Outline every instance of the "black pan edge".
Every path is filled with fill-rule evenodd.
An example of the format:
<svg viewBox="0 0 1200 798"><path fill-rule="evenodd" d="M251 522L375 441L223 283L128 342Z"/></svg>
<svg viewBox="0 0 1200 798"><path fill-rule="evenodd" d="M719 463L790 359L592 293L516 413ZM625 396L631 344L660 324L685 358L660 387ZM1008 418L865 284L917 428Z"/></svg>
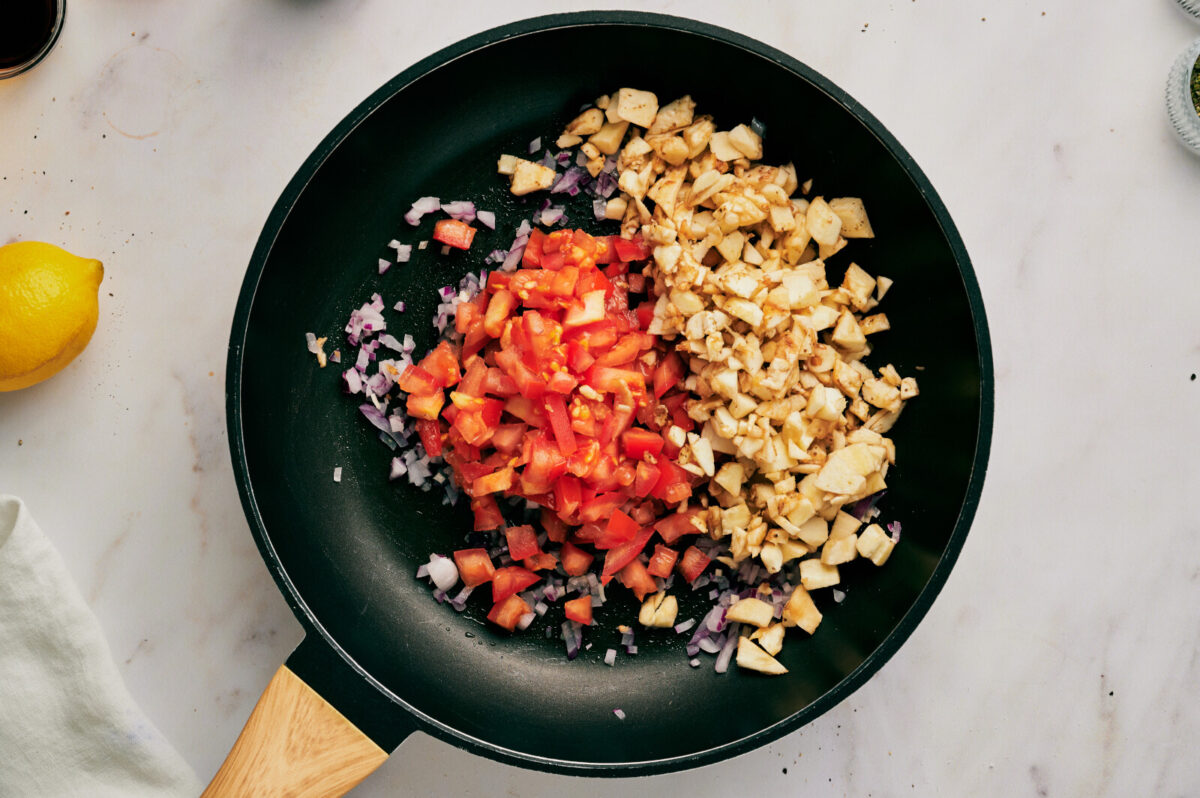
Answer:
<svg viewBox="0 0 1200 798"><path fill-rule="evenodd" d="M712 25L674 16L628 11L591 11L541 16L515 22L476 34L431 54L397 75L359 104L320 143L289 182L267 218L250 260L235 309L227 360L226 383L227 426L233 470L240 498L259 551L284 597L309 637L318 638L346 663L348 679L356 675L379 691L380 698L413 714L419 728L458 747L508 764L573 775L623 777L668 772L709 764L750 751L812 721L854 692L898 650L930 608L961 550L981 496L991 442L994 407L994 382L990 340L983 300L968 254L948 211L922 170L882 123L839 87L790 55L748 37ZM858 668L832 690L786 720L732 743L674 758L620 763L597 763L557 760L506 749L464 734L413 709L362 669L319 623L278 559L254 497L242 434L241 393L242 354L250 316L260 278L277 235L295 203L325 159L369 115L396 92L428 72L480 48L505 39L551 29L600 24L668 28L726 42L776 63L806 80L844 106L883 143L924 196L954 254L969 300L979 358L980 412L972 470L964 501L946 550L913 607L880 646ZM325 695L337 707L337 695Z"/></svg>

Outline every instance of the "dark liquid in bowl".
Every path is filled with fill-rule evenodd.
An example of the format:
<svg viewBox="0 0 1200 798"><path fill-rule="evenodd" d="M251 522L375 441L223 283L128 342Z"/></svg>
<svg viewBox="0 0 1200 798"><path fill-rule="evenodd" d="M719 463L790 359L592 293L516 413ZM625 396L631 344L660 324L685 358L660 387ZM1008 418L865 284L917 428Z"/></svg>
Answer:
<svg viewBox="0 0 1200 798"><path fill-rule="evenodd" d="M58 0L0 0L0 69L7 69L25 64L36 56L49 40L53 32L58 10Z"/></svg>

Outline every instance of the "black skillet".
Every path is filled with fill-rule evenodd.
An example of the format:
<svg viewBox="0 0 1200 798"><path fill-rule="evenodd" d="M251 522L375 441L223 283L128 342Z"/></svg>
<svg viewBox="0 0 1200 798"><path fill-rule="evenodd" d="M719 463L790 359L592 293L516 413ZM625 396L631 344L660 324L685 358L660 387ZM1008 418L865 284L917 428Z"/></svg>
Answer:
<svg viewBox="0 0 1200 798"><path fill-rule="evenodd" d="M234 469L247 517L263 557L307 635L276 676L209 794L248 794L286 778L318 795L341 795L411 733L420 730L495 760L563 773L626 776L695 767L748 751L807 723L853 692L895 652L925 614L959 553L980 496L992 425L992 365L983 304L967 253L944 206L917 165L878 121L830 81L783 53L740 35L689 20L624 11L545 16L490 30L442 50L400 74L362 103L322 141L281 195L254 250L236 309L227 370L228 425ZM326 348L350 351L340 330L350 311L379 290L389 306L403 298L408 312L389 316L391 332L412 333L422 351L435 340L430 320L438 288L479 267L483 253L509 245L514 228L535 206L509 196L493 165L501 152L523 154L534 136L550 142L583 104L622 85L653 90L663 102L689 92L722 128L757 118L764 124L767 162L794 162L820 193L864 197L877 238L852 243L854 261L896 281L884 304L893 329L879 336L872 360L918 376L922 392L893 431L900 457L884 505L885 517L903 522L903 540L884 569L860 562L845 567L846 598L840 605L821 595L825 619L815 637L792 634L780 657L791 673L779 678L687 666L683 634L640 632L640 652L607 668L601 658L636 605L624 594L605 607L590 650L568 662L558 636L498 633L484 622L484 602L461 614L435 602L414 572L430 553L461 547L470 524L467 508L442 506L440 496L386 480L389 453L340 389L336 366L320 370L304 346L305 331L331 336ZM471 252L442 256L433 246L379 278L375 266L390 239L428 239L433 217L412 229L400 219L414 199L425 195L472 200L499 213L498 230L481 233ZM570 208L573 223L599 232L588 206ZM703 613L704 597L686 597L683 613ZM849 258L831 261L834 279ZM281 706L300 712L289 725Z"/></svg>

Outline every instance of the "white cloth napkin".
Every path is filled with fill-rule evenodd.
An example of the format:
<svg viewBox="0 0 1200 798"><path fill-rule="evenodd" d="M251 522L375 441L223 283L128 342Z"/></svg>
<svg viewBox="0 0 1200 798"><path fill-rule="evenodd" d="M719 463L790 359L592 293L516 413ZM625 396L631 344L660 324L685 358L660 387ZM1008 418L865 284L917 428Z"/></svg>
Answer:
<svg viewBox="0 0 1200 798"><path fill-rule="evenodd" d="M18 498L0 494L0 796L11 798L195 798L202 789L194 773L133 702L115 666L100 627L64 568L63 562Z"/></svg>

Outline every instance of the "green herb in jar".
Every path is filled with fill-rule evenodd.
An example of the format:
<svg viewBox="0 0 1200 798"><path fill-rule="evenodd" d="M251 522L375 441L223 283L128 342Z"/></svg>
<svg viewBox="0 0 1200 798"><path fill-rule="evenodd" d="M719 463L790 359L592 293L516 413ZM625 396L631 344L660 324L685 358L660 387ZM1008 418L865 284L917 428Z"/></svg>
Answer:
<svg viewBox="0 0 1200 798"><path fill-rule="evenodd" d="M1192 102L1198 115L1200 115L1200 59L1198 59L1194 65L1191 73L1190 88Z"/></svg>

